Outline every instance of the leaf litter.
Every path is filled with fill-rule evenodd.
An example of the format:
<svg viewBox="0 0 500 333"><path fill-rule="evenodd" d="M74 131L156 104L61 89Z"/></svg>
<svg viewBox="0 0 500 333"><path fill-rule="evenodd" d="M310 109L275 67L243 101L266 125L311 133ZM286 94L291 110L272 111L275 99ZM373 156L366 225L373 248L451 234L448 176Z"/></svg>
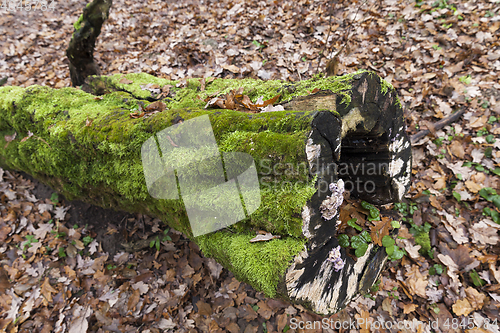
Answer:
<svg viewBox="0 0 500 333"><path fill-rule="evenodd" d="M96 46L95 55L104 74L146 72L184 84L186 78L199 77L206 85L214 78L258 78L294 81L312 77L318 67L324 70L328 62L345 44L345 31L353 26L346 47L334 60L335 74L351 73L359 68L372 69L397 88L406 113L408 130L412 135L427 128L431 133L414 144L413 184L406 198L406 216L397 241L409 254L402 259L388 263L377 286L351 303L345 310L329 318L334 321L361 318L371 321L421 322L427 330L429 320L438 320L442 323L471 318L480 331L499 332L498 326L486 326L500 317L500 257L497 194L485 193L484 188L498 191L500 168L500 82L499 9L494 1L369 1L341 2L332 7L328 1L284 1L247 3L157 2L142 3L116 0ZM81 226L70 236L71 227L64 224L63 214L47 208L54 203L37 199L23 188L27 183L21 176L0 169L0 309L0 327L36 328L43 332L82 330L134 331L142 327L151 332L227 331L231 332L284 331L292 332L290 319L319 320L323 318L281 301L266 298L235 278L211 259L203 258L196 246L173 231L168 232L173 242L162 242L159 252L154 248L138 251L125 261L108 257L94 237ZM7 78L7 84L23 86L38 84L59 88L69 86L70 82L64 51L73 29L72 25L81 12L83 3L57 3L56 11L2 12L2 34L0 38L0 77ZM249 103L239 91L232 91L228 95L215 97L212 105L226 109L230 106L245 112L275 111L275 101L263 107L261 102ZM362 209L353 205L340 213L348 219L357 218L359 225L378 228L380 222L366 222ZM465 116L437 131L432 124L462 107L466 108ZM417 233L426 223L431 226L429 237L432 251L424 253ZM144 86L160 99L168 96L170 87ZM154 110L138 109L135 116L162 111L159 104ZM70 256L67 249L81 242L85 247ZM62 263L60 267L49 266L50 262ZM381 233L371 235L378 243ZM135 237L142 231L129 230ZM441 325L440 331L454 331ZM341 227L349 230L346 220ZM56 202L55 208L66 209Z"/></svg>

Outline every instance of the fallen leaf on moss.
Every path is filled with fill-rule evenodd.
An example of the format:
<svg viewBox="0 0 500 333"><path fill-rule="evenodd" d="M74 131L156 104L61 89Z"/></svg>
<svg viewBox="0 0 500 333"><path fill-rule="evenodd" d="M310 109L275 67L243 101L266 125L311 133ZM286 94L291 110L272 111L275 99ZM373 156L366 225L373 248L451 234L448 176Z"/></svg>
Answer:
<svg viewBox="0 0 500 333"><path fill-rule="evenodd" d="M119 83L124 84L130 84L134 82L124 77L122 77L120 81L119 82Z"/></svg>
<svg viewBox="0 0 500 333"><path fill-rule="evenodd" d="M236 90L232 90L228 93L224 95L216 97L208 97L203 101L207 102L205 108L214 107L218 107L222 109L236 110L246 112L257 113L263 111L262 109L268 106L272 106L278 99L281 95L276 95L276 96L268 100L262 102L258 100L255 104L250 100L249 96L243 94L243 87L241 87ZM265 111L276 111L281 110L280 106L276 106L275 109L269 109Z"/></svg>
<svg viewBox="0 0 500 333"><path fill-rule="evenodd" d="M33 136L33 133L30 131L28 131L28 136L24 137L21 141L22 142L24 142Z"/></svg>
<svg viewBox="0 0 500 333"><path fill-rule="evenodd" d="M264 234L260 234L255 237L249 241L251 242L268 241L276 238L280 238L280 235L272 235L271 233L268 233Z"/></svg>
<svg viewBox="0 0 500 333"><path fill-rule="evenodd" d="M144 110L147 112L157 111L161 112L165 110L166 108L166 104L160 101L156 101L146 106Z"/></svg>

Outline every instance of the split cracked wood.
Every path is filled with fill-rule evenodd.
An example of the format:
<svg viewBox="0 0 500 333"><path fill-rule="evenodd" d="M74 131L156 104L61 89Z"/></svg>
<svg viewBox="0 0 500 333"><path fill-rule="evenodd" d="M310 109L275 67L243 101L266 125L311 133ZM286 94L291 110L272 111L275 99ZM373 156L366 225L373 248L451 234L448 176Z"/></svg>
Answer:
<svg viewBox="0 0 500 333"><path fill-rule="evenodd" d="M350 191L352 196L377 205L401 200L410 185L411 149L399 100L394 89L374 73L363 71L340 77L319 78L293 83L274 81L217 79L202 86L199 79L188 79L184 85L143 74L94 78L86 90L105 94L100 98L74 88L54 89L43 87L0 87L0 167L24 171L71 199L79 199L96 205L155 216L195 241L206 256L213 257L242 280L270 296L283 298L321 314L335 313L347 305L356 294L367 291L377 279L387 258L385 248L370 244L365 255L354 261L339 244L335 234L344 191ZM219 151L223 153L245 153L252 157L258 178L260 204L245 218L222 229L194 237L192 223L186 214L186 196L170 199L162 197L168 194L160 177L153 178L152 184L162 185L155 192L149 187L141 150L146 142L157 142L152 146L161 148L164 163L170 155L161 146L166 145L174 152L180 152L180 138L172 134L160 141L165 129L187 123L201 116L207 116ZM241 88L254 101L262 95L265 100L280 95L276 104L283 105L284 111L252 113L231 110L205 109L205 99ZM197 152L188 152L180 157L188 159L186 175L201 174L216 177L211 164L201 165ZM132 119L129 115L161 96L167 110ZM270 241L249 243L258 229L281 237ZM221 204L217 195L210 195L214 205ZM234 174L226 170L228 183ZM177 184L172 190L178 194ZM206 135L200 132L193 137Z"/></svg>

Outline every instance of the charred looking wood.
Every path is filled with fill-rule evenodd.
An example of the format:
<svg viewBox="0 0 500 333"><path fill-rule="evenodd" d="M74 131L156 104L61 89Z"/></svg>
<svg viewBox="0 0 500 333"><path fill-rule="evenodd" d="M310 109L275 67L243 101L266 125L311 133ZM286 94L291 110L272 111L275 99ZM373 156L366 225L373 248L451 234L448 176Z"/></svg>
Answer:
<svg viewBox="0 0 500 333"><path fill-rule="evenodd" d="M70 75L73 86L79 86L83 84L88 76L93 75L99 75L100 71L98 66L95 62L93 54L97 38L100 34L102 25L109 15L109 11L112 4L112 0L95 0L84 8L82 15L74 25L75 30L66 53L70 63Z"/></svg>

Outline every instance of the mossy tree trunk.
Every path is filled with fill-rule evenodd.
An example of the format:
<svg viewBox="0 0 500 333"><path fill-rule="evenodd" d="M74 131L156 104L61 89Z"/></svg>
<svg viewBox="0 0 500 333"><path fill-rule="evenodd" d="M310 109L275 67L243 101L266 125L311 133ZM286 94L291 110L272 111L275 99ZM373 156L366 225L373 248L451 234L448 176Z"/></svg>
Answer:
<svg viewBox="0 0 500 333"><path fill-rule="evenodd" d="M100 34L102 25L109 15L109 11L112 4L112 0L95 0L84 8L83 13L74 25L75 30L67 50L66 54L69 60L70 75L73 86L79 86L83 84L88 76L101 74L98 66L95 62L93 54L97 38Z"/></svg>
<svg viewBox="0 0 500 333"><path fill-rule="evenodd" d="M204 86L199 79L189 79L185 84L160 79L144 74L132 74L93 78L86 90L105 94L99 98L72 87L55 90L45 87L0 87L0 166L29 173L71 199L80 199L100 206L147 214L161 218L165 223L191 237L207 256L214 257L239 278L272 297L279 297L301 304L318 313L327 314L339 311L360 291L366 291L376 280L387 257L384 248L370 246L365 255L355 261L342 249L334 256L338 243L335 233L344 191L349 190L352 196L377 204L399 201L410 185L411 150L398 97L390 85L370 71L340 77L316 78L292 84L279 81L237 80L218 79ZM150 193L141 151L151 137L162 150L164 163L169 156L161 146L161 134L172 151L178 152L179 136L165 134L164 129L201 117L208 116L218 150L224 153L246 153L253 158L260 188L260 205L244 219L223 229L195 237L183 200ZM205 108L205 99L239 88L254 101L261 96L268 99L279 94L284 111L256 113ZM161 97L168 110L132 119L129 113L146 108L150 101ZM249 242L257 230L265 230L282 238L262 242ZM202 170L196 162L188 174L213 171Z"/></svg>

